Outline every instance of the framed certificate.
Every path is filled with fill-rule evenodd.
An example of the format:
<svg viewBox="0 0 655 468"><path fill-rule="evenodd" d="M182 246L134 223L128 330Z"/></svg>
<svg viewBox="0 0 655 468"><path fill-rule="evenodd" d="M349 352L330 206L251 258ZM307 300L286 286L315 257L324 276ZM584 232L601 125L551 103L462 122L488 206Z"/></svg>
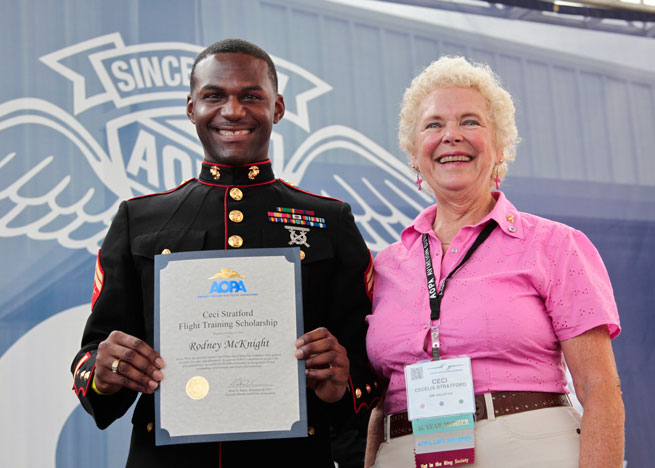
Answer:
<svg viewBox="0 0 655 468"><path fill-rule="evenodd" d="M300 257L299 248L277 248L236 251L205 251L176 253L155 256L154 347L165 359L164 378L155 394L155 433L156 445L218 441L295 437L307 437L307 424L304 361L295 358L295 341L303 332Z"/></svg>

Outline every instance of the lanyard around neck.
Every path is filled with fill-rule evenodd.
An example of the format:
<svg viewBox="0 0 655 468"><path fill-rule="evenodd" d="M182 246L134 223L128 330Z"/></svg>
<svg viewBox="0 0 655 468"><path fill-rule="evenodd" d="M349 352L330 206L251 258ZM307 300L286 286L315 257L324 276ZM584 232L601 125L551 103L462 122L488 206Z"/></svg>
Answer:
<svg viewBox="0 0 655 468"><path fill-rule="evenodd" d="M445 290L447 282L469 259L481 244L486 240L497 225L496 221L491 219L477 237L460 262L446 277L437 291L437 285L430 251L428 234L423 234L422 237L424 252L427 282L431 312L431 321L436 323L431 326L432 334L432 350L433 360L439 360L439 337L438 330L441 307L441 303Z"/></svg>

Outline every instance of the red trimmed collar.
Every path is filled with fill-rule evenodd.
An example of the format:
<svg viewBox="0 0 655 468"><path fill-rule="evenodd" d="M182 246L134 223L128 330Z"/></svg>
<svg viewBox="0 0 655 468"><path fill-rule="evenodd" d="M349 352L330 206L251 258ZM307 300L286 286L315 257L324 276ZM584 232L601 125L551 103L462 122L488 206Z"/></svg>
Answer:
<svg viewBox="0 0 655 468"><path fill-rule="evenodd" d="M275 179L270 160L263 161L240 166L230 166L206 161L203 161L199 180L204 183L216 186L226 187L233 186L243 186L258 185L271 182Z"/></svg>

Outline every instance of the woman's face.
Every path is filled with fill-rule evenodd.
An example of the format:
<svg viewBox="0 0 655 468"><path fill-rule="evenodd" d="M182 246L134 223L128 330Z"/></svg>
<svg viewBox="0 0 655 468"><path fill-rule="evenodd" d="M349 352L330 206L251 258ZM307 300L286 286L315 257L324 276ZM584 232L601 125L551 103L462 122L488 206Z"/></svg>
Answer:
<svg viewBox="0 0 655 468"><path fill-rule="evenodd" d="M436 88L423 99L418 110L415 131L415 152L412 158L425 180L435 192L438 198L451 196L476 198L489 193L490 182L495 165L502 161L502 153L495 139L495 129L489 113L487 100L475 88L453 87Z"/></svg>

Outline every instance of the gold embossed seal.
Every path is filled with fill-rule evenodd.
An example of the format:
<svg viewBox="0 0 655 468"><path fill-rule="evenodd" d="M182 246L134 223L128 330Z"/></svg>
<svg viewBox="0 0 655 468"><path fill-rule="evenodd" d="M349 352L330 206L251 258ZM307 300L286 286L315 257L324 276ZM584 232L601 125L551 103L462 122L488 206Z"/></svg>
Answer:
<svg viewBox="0 0 655 468"><path fill-rule="evenodd" d="M189 397L195 400L199 400L204 398L208 394L209 390L209 383L204 377L200 376L194 376L187 382L186 387L186 392Z"/></svg>

